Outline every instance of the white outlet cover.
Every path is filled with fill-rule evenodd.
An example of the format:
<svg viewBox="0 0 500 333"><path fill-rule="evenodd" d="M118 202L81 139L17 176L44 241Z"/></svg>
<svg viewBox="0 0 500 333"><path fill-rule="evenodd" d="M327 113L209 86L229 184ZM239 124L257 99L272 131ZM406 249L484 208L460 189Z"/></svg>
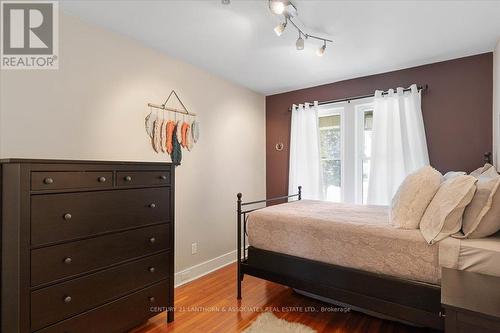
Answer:
<svg viewBox="0 0 500 333"><path fill-rule="evenodd" d="M197 252L197 243L192 243L191 249L191 253L194 254L198 253Z"/></svg>

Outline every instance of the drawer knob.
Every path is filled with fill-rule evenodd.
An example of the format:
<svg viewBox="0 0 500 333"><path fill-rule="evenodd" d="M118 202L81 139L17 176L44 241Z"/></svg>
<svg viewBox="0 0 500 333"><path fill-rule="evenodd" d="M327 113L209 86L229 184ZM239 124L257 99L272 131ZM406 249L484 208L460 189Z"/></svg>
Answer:
<svg viewBox="0 0 500 333"><path fill-rule="evenodd" d="M72 215L69 213L67 213L63 215L64 219L64 220L68 221L72 219Z"/></svg>
<svg viewBox="0 0 500 333"><path fill-rule="evenodd" d="M132 177L130 176L125 176L124 179L126 182L130 182L132 179Z"/></svg>
<svg viewBox="0 0 500 333"><path fill-rule="evenodd" d="M165 180L167 179L167 176L166 175L162 175L161 174L160 179Z"/></svg>
<svg viewBox="0 0 500 333"><path fill-rule="evenodd" d="M152 303L156 302L155 301L155 297L151 297L153 296L149 297L149 301Z"/></svg>
<svg viewBox="0 0 500 333"><path fill-rule="evenodd" d="M64 302L66 303L70 303L72 300L71 296L67 296L64 298Z"/></svg>
<svg viewBox="0 0 500 333"><path fill-rule="evenodd" d="M149 240L150 243L155 243L156 242L156 238L155 237L151 237Z"/></svg>
<svg viewBox="0 0 500 333"><path fill-rule="evenodd" d="M98 182L102 183L106 182L106 178L102 176L98 178Z"/></svg>
<svg viewBox="0 0 500 333"><path fill-rule="evenodd" d="M66 264L71 264L72 262L72 261L71 257L66 257L63 262Z"/></svg>
<svg viewBox="0 0 500 333"><path fill-rule="evenodd" d="M149 272L154 273L155 271L155 267L149 267Z"/></svg>
<svg viewBox="0 0 500 333"><path fill-rule="evenodd" d="M148 206L151 208L156 208L156 204L154 203L152 203Z"/></svg>
<svg viewBox="0 0 500 333"><path fill-rule="evenodd" d="M51 184L53 183L53 179L49 177L46 178L42 181L46 184Z"/></svg>

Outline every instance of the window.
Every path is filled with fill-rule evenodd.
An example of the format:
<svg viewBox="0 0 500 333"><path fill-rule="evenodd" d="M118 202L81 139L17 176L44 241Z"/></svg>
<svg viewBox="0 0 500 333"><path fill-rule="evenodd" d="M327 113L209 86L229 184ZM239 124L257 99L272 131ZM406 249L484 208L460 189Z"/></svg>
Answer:
<svg viewBox="0 0 500 333"><path fill-rule="evenodd" d="M373 98L361 100L323 105L319 107L319 118L320 156L323 173L323 188L325 200L339 202L366 203L368 182L370 171L371 145L371 139L373 116Z"/></svg>
<svg viewBox="0 0 500 333"><path fill-rule="evenodd" d="M323 190L326 200L340 202L341 200L341 127L340 129L341 119L340 110L332 110L324 111L319 118L320 153L321 164L323 172Z"/></svg>

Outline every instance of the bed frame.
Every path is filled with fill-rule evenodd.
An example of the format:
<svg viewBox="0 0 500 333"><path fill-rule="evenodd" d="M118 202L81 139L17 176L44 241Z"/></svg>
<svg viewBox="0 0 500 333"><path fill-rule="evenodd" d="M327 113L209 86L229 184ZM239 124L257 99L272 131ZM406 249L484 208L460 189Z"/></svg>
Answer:
<svg viewBox="0 0 500 333"><path fill-rule="evenodd" d="M343 267L279 253L259 249L246 244L246 227L248 214L258 208L243 210L244 207L273 202L285 201L291 198L302 199L301 187L299 185L297 194L250 202L242 202L242 193L237 194L237 298L241 300L241 285L245 274L271 281L333 300L401 321L411 323L415 325L443 330L444 326L444 319L441 306L441 288L435 285Z"/></svg>

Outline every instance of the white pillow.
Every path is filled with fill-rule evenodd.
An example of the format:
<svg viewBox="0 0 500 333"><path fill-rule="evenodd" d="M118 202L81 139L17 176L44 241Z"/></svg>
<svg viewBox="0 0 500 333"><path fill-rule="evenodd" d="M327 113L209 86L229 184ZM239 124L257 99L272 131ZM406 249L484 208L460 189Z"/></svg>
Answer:
<svg viewBox="0 0 500 333"><path fill-rule="evenodd" d="M399 188L392 200L390 214L390 220L391 224L404 229L418 229L422 217L427 207L441 184L442 176L440 172L429 166L426 166L407 176Z"/></svg>
<svg viewBox="0 0 500 333"><path fill-rule="evenodd" d="M470 238L480 238L487 237L494 234L500 230L500 191L498 190L500 185L500 175L496 172L495 168L489 168L479 176L477 184L477 190L471 202L467 207L464 213L463 225L462 229L465 237Z"/></svg>
<svg viewBox="0 0 500 333"><path fill-rule="evenodd" d="M461 175L447 180L443 182L425 212L420 224L420 230L426 241L430 244L432 244L460 231L462 224L462 219L465 208L471 201L475 192L477 179L469 175Z"/></svg>
<svg viewBox="0 0 500 333"><path fill-rule="evenodd" d="M484 173L492 167L492 165L488 163L485 164L485 165L471 172L470 175L475 177L478 178L479 178L482 173Z"/></svg>
<svg viewBox="0 0 500 333"><path fill-rule="evenodd" d="M443 181L445 181L452 178L462 175L466 175L466 172L448 171L443 177Z"/></svg>

